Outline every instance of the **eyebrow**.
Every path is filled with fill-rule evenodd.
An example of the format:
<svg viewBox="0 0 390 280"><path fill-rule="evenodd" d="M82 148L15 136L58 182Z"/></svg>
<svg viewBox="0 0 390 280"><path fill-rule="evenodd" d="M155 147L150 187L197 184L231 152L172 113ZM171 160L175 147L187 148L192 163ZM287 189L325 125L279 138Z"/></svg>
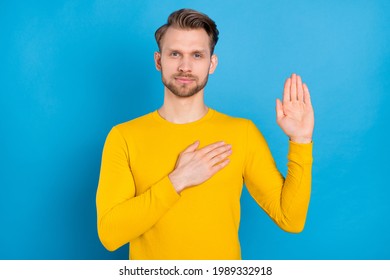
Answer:
<svg viewBox="0 0 390 280"><path fill-rule="evenodd" d="M207 50L205 49L195 49L189 52L192 53L203 53L203 54L207 53ZM177 49L172 48L168 48L167 51L170 52L177 52L181 53L183 52Z"/></svg>

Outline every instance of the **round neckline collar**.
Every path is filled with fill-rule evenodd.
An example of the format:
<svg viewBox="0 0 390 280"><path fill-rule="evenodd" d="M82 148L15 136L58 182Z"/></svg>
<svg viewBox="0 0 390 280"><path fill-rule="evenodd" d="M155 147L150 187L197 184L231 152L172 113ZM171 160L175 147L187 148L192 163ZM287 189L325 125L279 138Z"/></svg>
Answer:
<svg viewBox="0 0 390 280"><path fill-rule="evenodd" d="M215 110L209 107L207 112L204 116L199 119L195 121L181 124L174 123L167 120L162 117L158 112L158 109L151 113L155 120L166 125L174 126L179 127L185 127L197 125L206 121L210 119L214 115L215 111Z"/></svg>

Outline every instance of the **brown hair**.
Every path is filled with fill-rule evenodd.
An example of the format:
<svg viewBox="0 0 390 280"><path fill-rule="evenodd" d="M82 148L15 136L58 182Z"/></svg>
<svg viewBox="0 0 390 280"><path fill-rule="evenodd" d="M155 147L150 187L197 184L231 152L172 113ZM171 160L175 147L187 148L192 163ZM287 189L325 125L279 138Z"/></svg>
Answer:
<svg viewBox="0 0 390 280"><path fill-rule="evenodd" d="M167 23L161 26L155 33L155 38L161 52L161 41L166 32L169 27L173 27L181 29L204 29L208 35L210 39L210 44L211 54L213 54L216 43L217 44L219 32L216 25L214 21L206 15L197 11L190 9L180 9L170 14Z"/></svg>

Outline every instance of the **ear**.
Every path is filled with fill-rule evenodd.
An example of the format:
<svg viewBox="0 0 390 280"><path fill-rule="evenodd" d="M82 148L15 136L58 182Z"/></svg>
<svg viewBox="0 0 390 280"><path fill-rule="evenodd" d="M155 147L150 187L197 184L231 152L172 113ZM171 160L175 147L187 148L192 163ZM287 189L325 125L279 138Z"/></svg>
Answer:
<svg viewBox="0 0 390 280"><path fill-rule="evenodd" d="M154 54L155 66L158 71L161 71L161 53L159 52L155 52Z"/></svg>
<svg viewBox="0 0 390 280"><path fill-rule="evenodd" d="M218 64L218 59L217 55L213 54L211 57L211 61L209 70L209 74L213 74Z"/></svg>

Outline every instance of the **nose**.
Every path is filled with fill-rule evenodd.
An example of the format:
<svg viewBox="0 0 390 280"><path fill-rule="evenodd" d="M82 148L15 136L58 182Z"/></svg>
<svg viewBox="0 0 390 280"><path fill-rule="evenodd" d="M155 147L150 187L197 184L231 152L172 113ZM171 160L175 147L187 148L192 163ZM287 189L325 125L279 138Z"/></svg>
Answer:
<svg viewBox="0 0 390 280"><path fill-rule="evenodd" d="M185 72L183 73L190 72L191 72L191 67L192 67L190 58L189 58L185 56L183 56L180 61L178 69L179 72Z"/></svg>

